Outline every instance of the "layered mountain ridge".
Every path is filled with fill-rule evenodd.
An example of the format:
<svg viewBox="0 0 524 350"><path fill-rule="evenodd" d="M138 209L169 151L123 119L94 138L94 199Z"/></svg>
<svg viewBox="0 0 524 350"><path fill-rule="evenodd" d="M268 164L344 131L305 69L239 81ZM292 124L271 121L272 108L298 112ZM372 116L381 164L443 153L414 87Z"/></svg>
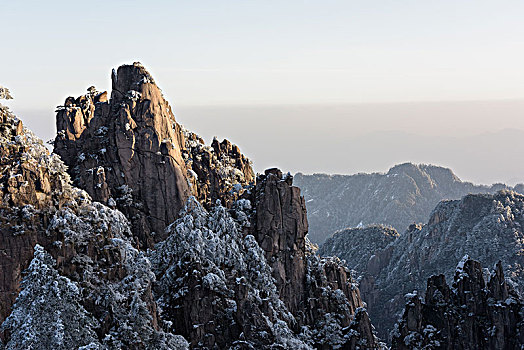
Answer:
<svg viewBox="0 0 524 350"><path fill-rule="evenodd" d="M448 199L459 199L470 193L494 193L503 189L511 189L524 193L522 185L511 188L502 184L495 184L490 186L478 185L462 181L448 168L431 165L405 163L394 166L385 174L380 173L348 175L334 175L320 174L306 175L299 173L295 175L295 182L303 191L308 207L308 217L310 225L310 238L315 243L321 244L336 231L350 227L358 227L376 224L391 226L402 233L412 223L426 222L431 212L440 201Z"/></svg>
<svg viewBox="0 0 524 350"><path fill-rule="evenodd" d="M488 266L494 266L500 259L503 272L510 280L516 292L521 294L524 284L522 251L524 240L523 226L524 222L524 196L515 192L503 190L493 194L468 195L459 200L443 201L433 211L427 224L423 225L412 224L404 233L396 234L391 228L380 226L372 226L367 228L343 230L336 233L321 246L320 254L334 255L346 260L348 268L355 269L364 301L368 304L368 310L381 336L386 339L401 313L404 303L404 294L414 290L423 291L427 279L434 275L444 275L446 279L453 280L456 263L466 254Z"/></svg>
<svg viewBox="0 0 524 350"><path fill-rule="evenodd" d="M2 112L2 168L1 237L3 241L1 300L2 341L7 349L40 348L130 349L223 348L239 349L268 348L378 348L382 346L377 340L356 286L349 272L337 258L321 259L307 241L308 224L304 199L290 177L273 168L255 177L248 160L237 147L226 140L206 146L201 139L178 124L154 80L140 63L119 67L112 75L112 93L99 92L93 87L79 98L69 97L57 110L57 132L54 154L49 155L41 143L3 107ZM79 309L75 322L88 325L81 339L73 337L63 326L69 311ZM47 330L31 323L36 319L52 320ZM34 292L52 284L56 293L40 294ZM52 310L45 306L65 304L64 310ZM63 302L46 300L54 296Z"/></svg>

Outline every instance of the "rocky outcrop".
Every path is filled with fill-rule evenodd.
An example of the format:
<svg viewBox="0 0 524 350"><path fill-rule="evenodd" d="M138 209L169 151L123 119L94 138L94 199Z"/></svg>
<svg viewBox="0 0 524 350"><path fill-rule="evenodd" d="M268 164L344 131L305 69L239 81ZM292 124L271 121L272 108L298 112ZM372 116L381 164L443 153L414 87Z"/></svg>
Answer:
<svg viewBox="0 0 524 350"><path fill-rule="evenodd" d="M380 346L374 335L373 329L363 305L358 289L347 268L344 267L338 259L324 259L319 257L307 240L308 223L305 202L298 187L293 186L293 177L289 174L284 174L278 169L269 169L257 178L255 194L256 209L253 216L253 232L271 268L280 297L297 322L295 328L310 327L317 348L328 349L337 346L352 348L359 346L366 348L376 348Z"/></svg>
<svg viewBox="0 0 524 350"><path fill-rule="evenodd" d="M295 315L303 302L306 271L305 244L308 227L305 203L299 188L292 186L293 179L291 175L283 176L281 171L277 169L269 169L257 178L256 192L255 228L256 238L270 263L281 297L291 312Z"/></svg>
<svg viewBox="0 0 524 350"><path fill-rule="evenodd" d="M206 146L201 138L177 124L153 80L142 66L135 64L118 68L113 75L113 89L110 99L92 89L79 99L69 98L57 113L57 126L60 131L55 141L55 152L63 156L76 185L86 189L95 199L114 206L123 212L132 223L131 234L141 248L151 248L149 257L158 281L154 289L159 308L159 327L170 333L183 334L194 348L267 348L278 345L284 348L380 347L355 284L348 271L338 260L321 258L306 249L308 226L304 200L290 175L283 175L279 169L270 169L255 179L250 162L237 147L226 140Z"/></svg>
<svg viewBox="0 0 524 350"><path fill-rule="evenodd" d="M207 208L211 208L219 199L226 207L231 207L234 201L241 198L245 191L249 191L253 187L255 179L253 171L251 167L251 162L240 151L239 147L224 139L221 143L217 139L213 139L211 146L206 146L203 140L197 134L184 130L186 143L183 152L183 157L189 170L190 181L193 185L193 192L198 200Z"/></svg>
<svg viewBox="0 0 524 350"><path fill-rule="evenodd" d="M454 277L453 285L450 287L446 284L445 275L435 275L428 279L425 298L423 301L417 293L407 295L408 300L402 317L396 327L393 338L392 349L436 348L441 349L519 349L524 345L523 320L522 314L524 303L504 278L502 265L499 261L491 273L483 271L479 262L466 257L459 264Z"/></svg>
<svg viewBox="0 0 524 350"><path fill-rule="evenodd" d="M50 207L59 208L66 202L72 198L72 194L68 176L63 170L65 169L57 156L50 156L40 140L35 137L31 132L24 128L22 122L9 112L7 108L0 105L0 228L1 232L0 239L1 252L0 257L0 274L1 278L0 295L0 323L7 317L15 300L21 278L21 272L28 266L33 254L32 248L39 239L47 239L38 232L46 231L41 222L51 220L51 214L40 214L40 211ZM49 246L52 241L48 240Z"/></svg>
<svg viewBox="0 0 524 350"><path fill-rule="evenodd" d="M107 92L97 92L94 87L88 88L88 93L77 98L67 97L64 106L58 106L56 123L58 134L55 140L54 152L60 155L69 168L69 172L76 186L84 189L96 200L118 209L123 212L130 221L139 245L144 248L149 248L165 238L164 229L174 221L190 195L195 195L208 209L219 199L231 202L228 198L235 199L255 179L249 160L241 154L238 147L225 140L220 143L215 140L211 146L205 146L197 135L184 130L176 121L169 105L151 76L140 63L124 65L113 71L111 99L107 99Z"/></svg>
<svg viewBox="0 0 524 350"><path fill-rule="evenodd" d="M308 261L307 266L304 322L312 328L312 336L316 344L316 348L325 350L334 348L353 349L371 349L384 348L384 344L379 342L375 335L374 328L365 309L356 283L351 276L349 270L342 265L341 261L335 258L322 258L311 252L307 254Z"/></svg>
<svg viewBox="0 0 524 350"><path fill-rule="evenodd" d="M156 304L152 292L153 275L149 264L143 253L134 249L130 243L131 232L127 221L121 213L91 200L86 192L73 187L65 166L56 154L50 154L41 141L28 130L4 107L0 105L0 147L1 159L0 188L0 324L0 337L8 349L44 348L48 337L37 330L57 330L51 337L64 337L61 347L89 345L67 343L71 335L60 333L64 323L70 321L56 310L51 310L54 301L46 298L60 298L62 292L72 295L80 302L82 311L77 317L96 321L83 322L93 325L96 338L90 346L105 346L109 348L119 348L142 349L151 346L165 349L178 344L183 348L186 340L164 332L159 328ZM32 277L21 284L23 273L32 261L36 261L28 272ZM32 294L44 285L57 290L45 292L38 296ZM43 266L42 260L51 261L53 265ZM38 325L44 320L50 321L48 325ZM18 296L17 308L13 311L13 305ZM49 253L53 258L39 259ZM38 275L38 265L44 273Z"/></svg>
<svg viewBox="0 0 524 350"><path fill-rule="evenodd" d="M99 93L92 86L87 94L77 98L69 97L57 112L57 134L54 152L61 156L68 167L75 184L84 189L96 200L119 209L130 219L133 231L142 247L150 247L163 238L164 230L167 225L176 219L178 213L191 193L187 178L187 170L182 156L185 140L180 125L176 123L171 108L152 78L142 65L136 63L132 65L124 65L113 71L111 99L107 101L107 93Z"/></svg>
<svg viewBox="0 0 524 350"><path fill-rule="evenodd" d="M458 199L470 193L494 193L499 190L511 188L501 184L497 184L490 186L481 186L462 181L449 169L431 165L405 163L393 167L385 174L381 173L346 175L332 175L320 174L306 175L299 173L295 175L295 182L302 190L308 206L308 218L310 226L310 239L315 243L321 244L336 231L352 227L359 227L374 224L380 224L394 227L399 232L404 232L411 223L427 222L429 215L439 202L446 199ZM516 190L522 187L517 185Z"/></svg>

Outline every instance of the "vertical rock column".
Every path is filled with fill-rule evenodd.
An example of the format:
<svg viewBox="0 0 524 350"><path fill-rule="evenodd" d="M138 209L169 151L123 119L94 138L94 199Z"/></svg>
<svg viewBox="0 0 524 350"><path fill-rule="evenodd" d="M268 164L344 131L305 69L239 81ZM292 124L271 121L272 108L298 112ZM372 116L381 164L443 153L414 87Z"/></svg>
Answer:
<svg viewBox="0 0 524 350"><path fill-rule="evenodd" d="M257 179L256 192L255 237L266 254L267 259L272 268L280 296L290 311L296 315L303 302L306 272L305 249L305 238L308 228L305 202L298 187L292 186L292 178L289 174L283 178L281 170L276 169L269 169Z"/></svg>
<svg viewBox="0 0 524 350"><path fill-rule="evenodd" d="M57 114L57 135L54 152L60 155L69 168L69 172L74 180L76 185L85 190L96 200L118 208L130 219L134 233L142 247L150 247L156 242L164 238L164 228L176 219L178 213L191 193L187 179L187 170L181 155L185 142L180 125L176 122L170 106L151 76L140 63L120 66L117 71L113 71L111 99L107 101L107 93L97 93L94 88L90 88L89 93L76 99L71 97L67 99L65 105L60 107Z"/></svg>
<svg viewBox="0 0 524 350"><path fill-rule="evenodd" d="M255 192L254 234L260 246L265 252L266 258L271 267L281 299L297 321L296 330L305 325L309 326L314 335L315 347L319 349L329 349L336 345L346 349L362 348L374 349L378 347L367 312L362 308L363 304L359 293L348 272L337 259L322 259L312 252L306 253L306 236L308 229L306 208L304 199L300 194L300 189L292 185L293 179L291 175L283 175L279 169L269 169L258 177ZM339 329L341 339L335 340L328 329Z"/></svg>

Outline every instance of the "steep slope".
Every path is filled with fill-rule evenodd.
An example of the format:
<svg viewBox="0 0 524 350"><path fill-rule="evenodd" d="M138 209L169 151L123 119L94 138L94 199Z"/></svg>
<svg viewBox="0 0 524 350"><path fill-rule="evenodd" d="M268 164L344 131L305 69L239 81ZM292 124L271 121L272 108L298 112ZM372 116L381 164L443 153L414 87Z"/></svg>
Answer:
<svg viewBox="0 0 524 350"><path fill-rule="evenodd" d="M235 183L246 184L253 180L253 173L247 159L240 155L238 148L227 142L213 144L209 152L199 152L199 157L193 157L195 147L200 150L202 141L194 135L185 136L181 126L176 122L170 106L148 72L141 64L120 66L112 75L112 90L109 100L107 92L97 92L94 87L88 88L88 93L77 98L68 97L63 106L58 106L56 122L58 135L55 140L54 152L58 154L68 166L75 185L86 190L93 199L119 209L128 217L141 247L148 248L165 238L164 229L174 221L190 195L195 195L209 205L230 190ZM209 182L195 187L199 177ZM227 183L232 176L236 176L238 181Z"/></svg>
<svg viewBox="0 0 524 350"><path fill-rule="evenodd" d="M160 349L188 347L184 338L163 332L159 327L155 301L151 291L154 278L147 258L130 244L131 233L126 218L119 212L92 201L86 192L72 186L64 165L57 155L49 153L42 143L5 107L0 104L0 245L1 249L0 260L0 337L8 349L46 348L53 347L66 349L89 345L116 349L121 347L138 349L153 346ZM84 336L63 333L72 329L65 325L68 321L86 325ZM72 318L67 313L68 306L82 311ZM22 284L22 272L28 268L27 275ZM56 308L57 304L63 305L64 309ZM49 324L40 324L47 319Z"/></svg>
<svg viewBox="0 0 524 350"><path fill-rule="evenodd" d="M522 228L524 221L524 196L515 192L503 190L492 195L488 194L468 195L460 200L443 201L433 211L427 225L411 225L408 230L387 244L368 245L366 240L352 230L345 231L352 234L335 234L322 250L341 257L350 257L348 268L355 268L350 264L355 264L359 276L359 286L371 316L382 337L387 337L403 305L403 295L414 290L422 290L427 279L432 275L443 273L448 279L452 279L455 269L455 263L463 256L467 254L490 266L501 260L504 272L515 284L516 291L521 292L524 285L522 249L524 249L524 235ZM366 264L353 259L354 253L360 251L370 257ZM378 235L383 236L387 232L383 232ZM333 247L341 247L339 251Z"/></svg>
<svg viewBox="0 0 524 350"><path fill-rule="evenodd" d="M447 285L444 275L435 275L428 279L425 300L421 300L417 293L407 295L408 300L402 317L394 333L392 349L500 349L521 349L524 345L524 321L523 317L524 303L507 282L504 277L501 264L497 263L493 271L486 273L481 267L479 262L470 259L466 256L459 264L456 270L452 286Z"/></svg>
<svg viewBox="0 0 524 350"><path fill-rule="evenodd" d="M390 243L394 242L399 236L396 230L390 227L379 225L372 225L364 228L350 228L336 232L321 245L318 252L322 256L336 256L346 261L346 265L357 272L367 271L373 273L380 269L381 261L385 259L381 256L393 253ZM379 255L374 254L379 251L384 251Z"/></svg>
<svg viewBox="0 0 524 350"><path fill-rule="evenodd" d="M507 187L500 184L489 186L478 186L468 182L464 182L454 175L450 169L429 165L417 165L409 163L405 163L393 167L385 174L328 175L324 174L304 175L299 173L295 175L296 183L303 191L308 207L308 217L310 224L310 239L315 243L322 243L335 231L346 228L372 224L392 225L398 232L402 232L411 224L415 222L426 222L433 208L443 199L458 199L469 193L493 193Z"/></svg>
<svg viewBox="0 0 524 350"><path fill-rule="evenodd" d="M154 288L160 311L159 326L169 332L184 335L192 348L270 348L277 345L286 348L377 348L382 346L376 339L358 290L347 269L336 259L321 259L306 245L308 228L305 203L291 176L283 176L279 169L270 169L255 179L249 160L241 154L239 148L226 140L206 146L198 135L183 129L174 119L167 104L153 80L141 64L123 65L112 75L113 90L109 101L106 94L90 89L89 93L78 98L68 98L57 114L58 135L55 141L55 151L62 156L76 185L84 188L97 200L120 209L132 224L131 235L139 247L146 248L158 281Z"/></svg>
<svg viewBox="0 0 524 350"><path fill-rule="evenodd" d="M68 97L63 105L58 107L56 124L58 135L55 140L55 151L73 171L74 184L85 190L97 201L118 207L131 220L134 232L141 232L138 237L141 245L149 248L157 239L153 238L157 233L161 239L164 228L173 221L190 194L189 184L185 181L186 171L180 150L185 142L180 128L175 121L169 105L147 71L140 65L130 65L119 68L118 72L113 72L112 79L113 89L109 100L106 92L97 92L94 87L90 88L88 94L76 98Z"/></svg>

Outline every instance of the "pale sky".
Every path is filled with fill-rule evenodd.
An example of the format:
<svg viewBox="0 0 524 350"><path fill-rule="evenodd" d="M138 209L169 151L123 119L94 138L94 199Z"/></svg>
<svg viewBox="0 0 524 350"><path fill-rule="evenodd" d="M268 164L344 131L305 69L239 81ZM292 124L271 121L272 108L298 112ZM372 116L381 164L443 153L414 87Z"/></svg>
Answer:
<svg viewBox="0 0 524 350"><path fill-rule="evenodd" d="M95 1L1 1L0 20L2 24L0 83L10 88L15 99L8 104L37 134L46 140L54 135L54 108L68 96L81 94L92 84L103 90L110 89L110 70L123 63L141 61L150 71L177 113L177 119L199 133L232 138L252 157L257 168L272 164L293 171L351 173L361 171L384 171L400 159L454 166L457 173L469 180L488 182L523 178L524 168L501 168L495 173L492 165L473 163L474 156L463 155L473 164L467 165L466 159L453 160L460 151L412 154L378 136L379 146L387 149L380 157L364 150L368 136L394 132L415 135L431 131L426 141L454 136L463 142L458 129L474 137L507 129L524 130L524 118L520 118L524 96L524 1L445 0L279 1ZM334 157L315 163L300 153L316 130L323 130L323 137L347 148L358 147L364 152L363 160L344 163ZM241 137L255 132L265 122L259 133L272 133L272 143L296 146L299 154L286 156L261 153L261 145L251 142L257 137ZM289 126L284 133L270 131L283 126ZM481 101L455 105L448 101ZM215 132L208 127L216 122L221 117ZM319 155L318 147L309 151ZM241 117L242 123L231 121Z"/></svg>

